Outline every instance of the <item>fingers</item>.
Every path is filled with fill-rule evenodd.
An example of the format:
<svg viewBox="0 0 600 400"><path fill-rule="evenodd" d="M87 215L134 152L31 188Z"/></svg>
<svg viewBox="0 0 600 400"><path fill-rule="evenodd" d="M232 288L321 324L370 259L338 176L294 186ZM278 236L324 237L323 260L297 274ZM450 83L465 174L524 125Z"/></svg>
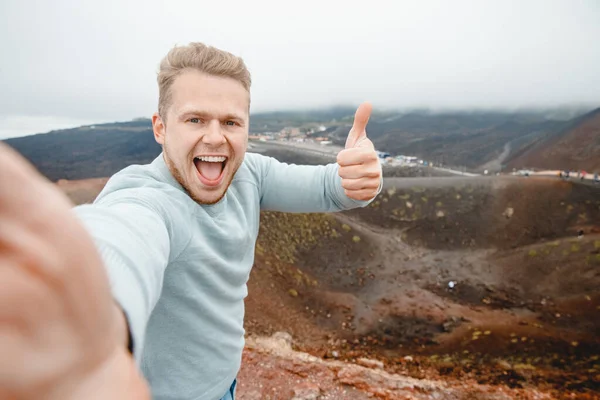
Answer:
<svg viewBox="0 0 600 400"><path fill-rule="evenodd" d="M338 173L342 179L347 179L370 178L379 178L381 174L381 167L377 164L371 164L367 166L363 165L340 166Z"/></svg>
<svg viewBox="0 0 600 400"><path fill-rule="evenodd" d="M373 189L378 189L379 185L378 181L371 178L360 178L356 179L342 179L342 187L347 190L352 190Z"/></svg>
<svg viewBox="0 0 600 400"><path fill-rule="evenodd" d="M42 176L35 169L26 159L13 149L7 145L0 142L0 187L4 187L6 185L11 185L26 184L35 176Z"/></svg>
<svg viewBox="0 0 600 400"><path fill-rule="evenodd" d="M345 190L345 193L348 197L358 201L368 201L372 199L377 195L376 190L372 189L364 189L360 190Z"/></svg>
<svg viewBox="0 0 600 400"><path fill-rule="evenodd" d="M18 264L3 257L0 261L0 353L4 362L0 362L0 388L9 388L21 390L26 390L31 383L30 379L32 372L41 368L37 358L33 355L38 349L39 332L45 330L47 335L52 333L52 326L47 323L49 316L56 315L57 310L49 300L50 296L48 292L39 281L31 278ZM26 359L27 363L20 362ZM50 370L53 365L49 363Z"/></svg>
<svg viewBox="0 0 600 400"><path fill-rule="evenodd" d="M46 286L51 287L59 291L64 287L59 281L65 276L64 268L55 249L46 242L41 239L38 233L31 229L26 228L26 226L5 218L0 226L0 264L4 262L13 262L17 263L18 268L28 275L30 279L35 280L43 281Z"/></svg>
<svg viewBox="0 0 600 400"><path fill-rule="evenodd" d="M24 221L38 220L43 221L48 219L45 214L56 215L55 219L59 217L65 209L70 209L71 205L68 199L62 192L36 171L34 167L15 151L0 142L0 220L7 218L17 219Z"/></svg>
<svg viewBox="0 0 600 400"><path fill-rule="evenodd" d="M6 333L7 330L16 330L24 333L27 329L26 322L29 317L30 311L35 311L39 310L39 304L40 294L39 290L42 285L37 282L29 278L27 274L22 270L16 262L8 259L0 259L0 332ZM32 304L36 305L33 310L29 305Z"/></svg>
<svg viewBox="0 0 600 400"><path fill-rule="evenodd" d="M373 147L371 141L366 138L361 145L361 147L357 147L343 150L338 153L337 159L337 163L341 166L346 166L362 164L373 162L378 160L377 154L373 151Z"/></svg>
<svg viewBox="0 0 600 400"><path fill-rule="evenodd" d="M72 205L60 190L36 171L28 162L15 151L0 142L0 399L5 393L14 398L35 398L58 399L85 398L137 398L130 395L116 396L126 383L106 386L106 381L114 382L124 374L113 365L104 369L112 351L120 348L126 356L118 331L107 274L92 239L71 211ZM149 398L144 381L138 381L139 397ZM74 397L67 396L75 387L86 388ZM116 366L133 366L132 360L126 358ZM94 383L94 388L82 384L83 380ZM106 388L114 389L114 393L107 394ZM107 375L97 374L102 369Z"/></svg>
<svg viewBox="0 0 600 400"><path fill-rule="evenodd" d="M366 136L366 127L370 117L372 110L372 105L368 102L360 105L356 111L354 119L354 123L351 129L347 138L345 147L346 149L354 147L359 140Z"/></svg>
<svg viewBox="0 0 600 400"><path fill-rule="evenodd" d="M352 130L361 131L365 131L368 122L372 111L372 105L367 102L360 105L357 110L355 114L354 124L353 125Z"/></svg>

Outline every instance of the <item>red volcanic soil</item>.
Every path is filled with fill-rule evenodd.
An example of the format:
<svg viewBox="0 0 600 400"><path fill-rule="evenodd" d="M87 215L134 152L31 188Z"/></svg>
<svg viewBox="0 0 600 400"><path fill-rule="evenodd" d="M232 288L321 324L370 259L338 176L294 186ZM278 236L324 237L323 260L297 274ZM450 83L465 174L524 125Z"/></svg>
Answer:
<svg viewBox="0 0 600 400"><path fill-rule="evenodd" d="M240 399L427 399L600 398L600 189L552 178L461 177L457 178L389 178L377 199L367 208L336 214L297 214L263 213L246 306L246 326L248 342L239 378L238 395ZM100 181L58 183L75 202L92 199L102 186Z"/></svg>
<svg viewBox="0 0 600 400"><path fill-rule="evenodd" d="M530 168L534 167L539 168L557 169L584 170L589 173L600 172L600 109L597 109L579 118L575 124L565 131L558 134L544 138L513 156L508 162L508 167L520 168L521 167Z"/></svg>

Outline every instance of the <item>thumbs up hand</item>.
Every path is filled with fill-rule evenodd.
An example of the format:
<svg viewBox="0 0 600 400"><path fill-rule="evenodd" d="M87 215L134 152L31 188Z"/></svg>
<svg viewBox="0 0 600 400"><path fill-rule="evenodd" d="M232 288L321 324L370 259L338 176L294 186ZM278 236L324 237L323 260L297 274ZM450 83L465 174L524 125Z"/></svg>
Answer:
<svg viewBox="0 0 600 400"><path fill-rule="evenodd" d="M346 141L345 149L339 152L337 158L337 162L339 166L339 174L342 179L342 185L347 196L358 201L372 200L378 193L380 187L382 175L382 168L372 142L367 137L366 132L366 128L372 109L371 103L362 103L356 111L354 122Z"/></svg>

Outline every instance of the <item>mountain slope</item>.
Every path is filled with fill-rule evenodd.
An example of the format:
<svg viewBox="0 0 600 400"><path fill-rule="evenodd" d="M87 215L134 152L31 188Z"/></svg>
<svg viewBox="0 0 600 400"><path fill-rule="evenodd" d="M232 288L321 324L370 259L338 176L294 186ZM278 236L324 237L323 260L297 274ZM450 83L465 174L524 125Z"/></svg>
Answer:
<svg viewBox="0 0 600 400"><path fill-rule="evenodd" d="M561 131L567 123L566 121L548 119L544 113L462 112L450 113L412 113L399 116L393 119L369 121L368 134L378 149L395 154L405 154L418 156L434 162L455 166L465 166L473 169L477 169L502 155L506 148L507 143L511 142L510 151L515 152L543 135ZM342 144L351 125L347 125L337 131L337 144Z"/></svg>
<svg viewBox="0 0 600 400"><path fill-rule="evenodd" d="M585 170L589 172L600 171L600 107L580 117L575 119L559 132L545 135L526 147L522 152L513 155L509 162L509 166L516 168L523 167L530 167L558 169Z"/></svg>
<svg viewBox="0 0 600 400"><path fill-rule="evenodd" d="M560 150L585 161L578 163L563 161L563 168L594 168L587 160L597 159L599 135L595 129L600 123L589 115L569 121L553 119L543 112L439 112L414 111L410 112L377 112L372 115L367 130L377 149L396 154L411 155L448 166L476 169L506 170L506 160L516 159L525 154L529 157L551 138L574 129L579 129L568 142L559 144ZM9 144L31 161L40 172L53 181L61 179L82 179L110 176L128 165L150 163L162 150L154 140L150 119L139 119L133 121L87 126L44 134L5 140ZM277 132L287 127L297 127L303 132L324 125L325 131L317 130L316 137L326 134L338 144L344 144L353 119L354 109L341 107L319 111L293 111L252 114L250 126L250 133ZM538 158L524 159L522 163L537 162L526 166L554 167L551 155L538 162Z"/></svg>
<svg viewBox="0 0 600 400"><path fill-rule="evenodd" d="M67 130L53 131L48 133L5 140L5 142L17 150L25 157L44 175L51 180L67 179L71 180L78 179L108 177L130 164L141 164L150 162L160 153L161 149L154 139L150 120L145 119L126 122L87 126Z"/></svg>

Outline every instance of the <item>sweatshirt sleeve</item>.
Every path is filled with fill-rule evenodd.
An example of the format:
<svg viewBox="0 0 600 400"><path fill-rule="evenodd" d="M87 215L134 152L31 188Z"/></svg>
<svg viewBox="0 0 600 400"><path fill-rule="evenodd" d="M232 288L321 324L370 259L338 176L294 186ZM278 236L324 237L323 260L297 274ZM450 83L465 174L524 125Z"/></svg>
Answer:
<svg viewBox="0 0 600 400"><path fill-rule="evenodd" d="M260 155L258 159L261 164L262 177L261 182L261 210L292 212L331 212L340 211L367 206L371 201L357 201L350 198L344 193L341 178L338 173L338 163L313 166L282 163L274 158ZM381 192L381 183L377 193Z"/></svg>
<svg viewBox="0 0 600 400"><path fill-rule="evenodd" d="M159 298L162 288L164 272L169 260L170 250L170 241L167 226L162 216L150 206L136 199L123 200L75 207L74 211L91 235L103 260L108 273L112 294L126 314L134 346L133 350L136 360L140 361L141 351L143 347L145 329L151 313Z"/></svg>

